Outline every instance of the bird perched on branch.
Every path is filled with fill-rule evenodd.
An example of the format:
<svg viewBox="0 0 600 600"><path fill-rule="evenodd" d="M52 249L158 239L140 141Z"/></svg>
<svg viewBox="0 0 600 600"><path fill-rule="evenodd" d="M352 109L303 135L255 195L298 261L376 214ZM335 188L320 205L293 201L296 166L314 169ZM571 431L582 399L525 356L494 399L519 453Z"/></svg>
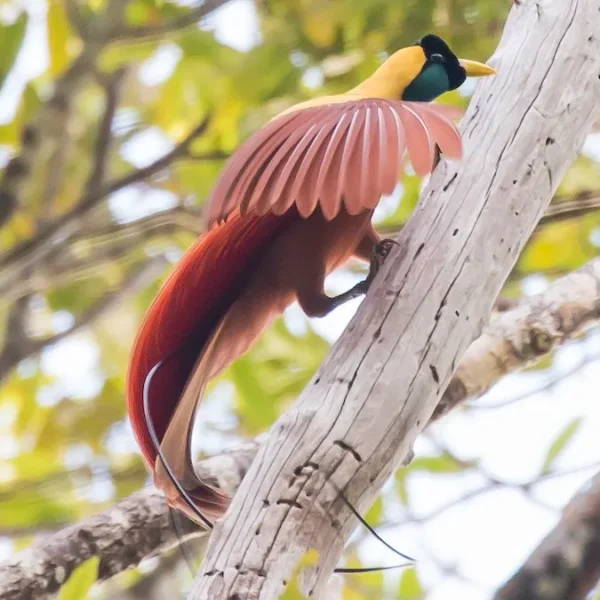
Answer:
<svg viewBox="0 0 600 600"><path fill-rule="evenodd" d="M458 88L468 76L493 75L493 68L477 62L458 59L441 38L429 34L414 45L395 52L371 76L349 92L301 102L277 116L247 140L227 161L209 200L207 215L208 230L188 251L160 291L142 323L131 356L128 377L128 410L136 438L158 486L165 494L170 505L179 508L195 522L208 526L224 513L230 498L197 476L193 468L190 453L191 433L197 406L207 384L248 349L268 325L296 300L308 316L321 317L346 301L365 293L382 259L389 251L391 240L381 240L371 225L371 216L381 196L393 192L401 173L403 156L407 150L414 170L422 175L433 171L438 149L448 157L458 159L462 154L460 135L442 107L428 103L445 92ZM337 297L328 297L323 289L326 276L353 256L372 264L367 279Z"/></svg>

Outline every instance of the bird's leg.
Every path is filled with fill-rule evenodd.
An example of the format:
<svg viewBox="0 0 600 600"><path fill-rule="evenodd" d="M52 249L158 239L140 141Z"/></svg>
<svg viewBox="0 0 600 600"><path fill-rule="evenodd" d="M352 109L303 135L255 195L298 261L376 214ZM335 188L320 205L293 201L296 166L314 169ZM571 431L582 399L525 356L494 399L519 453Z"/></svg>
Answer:
<svg viewBox="0 0 600 600"><path fill-rule="evenodd" d="M322 317L343 304L351 300L366 294L372 282L393 246L398 244L392 239L381 239L372 227L370 228L361 240L354 252L355 257L370 263L369 273L366 278L345 292L334 297L327 296L324 291L325 272L321 265L317 271L302 279L302 283L296 291L296 297L305 314L310 317Z"/></svg>
<svg viewBox="0 0 600 600"><path fill-rule="evenodd" d="M391 239L379 239L377 235L375 242L372 236L365 236L354 254L359 258L369 260L370 266L367 277L345 292L334 297L329 297L322 291L316 294L298 294L298 300L306 315L312 317L321 317L345 303L351 300L366 294L373 280L380 269L393 246L398 243Z"/></svg>

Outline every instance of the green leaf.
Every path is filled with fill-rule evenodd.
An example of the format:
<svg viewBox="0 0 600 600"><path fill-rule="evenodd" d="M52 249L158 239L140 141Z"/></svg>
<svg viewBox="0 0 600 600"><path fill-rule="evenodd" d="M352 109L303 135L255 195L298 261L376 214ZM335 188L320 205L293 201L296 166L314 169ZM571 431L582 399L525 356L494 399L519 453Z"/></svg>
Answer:
<svg viewBox="0 0 600 600"><path fill-rule="evenodd" d="M415 458L408 467L408 471L426 471L434 473L452 473L461 472L476 465L476 461L460 461L448 453L444 453L439 456L426 456Z"/></svg>
<svg viewBox="0 0 600 600"><path fill-rule="evenodd" d="M383 501L380 495L375 501L365 516L365 520L373 527L377 526L381 521L383 514Z"/></svg>
<svg viewBox="0 0 600 600"><path fill-rule="evenodd" d="M403 600L419 600L424 598L424 591L422 587L415 568L413 567L406 570L401 577L399 587L399 598Z"/></svg>
<svg viewBox="0 0 600 600"><path fill-rule="evenodd" d="M49 3L47 19L48 43L50 66L50 73L54 76L62 74L75 54L79 45L77 38L73 35L63 2L60 0L53 0Z"/></svg>
<svg viewBox="0 0 600 600"><path fill-rule="evenodd" d="M550 472L556 460L564 450L579 429L582 423L581 417L577 417L569 423L555 439L549 447L542 469L543 474Z"/></svg>
<svg viewBox="0 0 600 600"><path fill-rule="evenodd" d="M11 25L0 28L0 90L12 67L20 49L25 35L28 19L27 13L23 12L15 22Z"/></svg>
<svg viewBox="0 0 600 600"><path fill-rule="evenodd" d="M96 582L98 574L99 557L94 556L75 569L68 580L62 587L58 596L58 600L84 600L88 597L88 593L92 586Z"/></svg>

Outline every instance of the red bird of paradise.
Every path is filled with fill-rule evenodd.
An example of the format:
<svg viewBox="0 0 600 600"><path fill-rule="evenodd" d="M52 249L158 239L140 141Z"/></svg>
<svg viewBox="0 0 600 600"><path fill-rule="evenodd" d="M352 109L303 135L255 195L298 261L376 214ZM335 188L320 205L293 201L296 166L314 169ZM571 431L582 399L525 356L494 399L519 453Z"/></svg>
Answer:
<svg viewBox="0 0 600 600"><path fill-rule="evenodd" d="M468 76L494 75L493 68L471 60L459 60L441 38L429 34L414 45L395 52L371 76L349 92L302 102L281 113L248 139L228 160L212 193L208 207L208 231L191 247L162 288L146 315L132 350L128 376L128 414L145 460L154 473L155 485L164 492L169 504L182 510L192 520L210 527L211 521L223 515L230 498L196 475L190 455L191 432L197 407L207 383L248 350L269 324L296 300L308 316L321 317L351 298L364 294L392 240L381 240L371 224L371 216L381 196L393 192L401 173L403 155L407 151L415 172L422 175L432 172L437 160L437 149L450 158L461 158L461 138L443 108L428 103L445 92L458 88ZM338 297L329 297L324 292L325 276L354 256L371 264L368 278Z"/></svg>

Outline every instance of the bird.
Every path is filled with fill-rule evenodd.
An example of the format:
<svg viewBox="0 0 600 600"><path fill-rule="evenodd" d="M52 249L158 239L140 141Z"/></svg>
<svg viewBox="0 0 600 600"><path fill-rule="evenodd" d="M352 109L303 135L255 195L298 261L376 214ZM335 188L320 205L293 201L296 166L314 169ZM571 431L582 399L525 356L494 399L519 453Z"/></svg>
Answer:
<svg viewBox="0 0 600 600"><path fill-rule="evenodd" d="M462 158L462 138L442 105L429 104L441 95L460 86L468 76L478 77L496 74L490 65L458 58L442 38L429 33L412 45L392 53L370 76L348 92L303 101L277 115L243 142L226 162L207 201L206 229L176 266L144 316L131 351L127 377L127 409L132 428L142 454L167 502L199 525L209 527L225 513L231 497L195 473L191 456L191 436L197 407L208 382L248 350L270 323L295 301L308 317L322 317L348 300L364 295L395 241L380 239L370 220L382 195L392 193L402 173L405 152L418 175L430 174L439 159L439 151L452 160ZM353 257L370 263L367 278L339 296L329 297L324 290L324 277Z"/></svg>

